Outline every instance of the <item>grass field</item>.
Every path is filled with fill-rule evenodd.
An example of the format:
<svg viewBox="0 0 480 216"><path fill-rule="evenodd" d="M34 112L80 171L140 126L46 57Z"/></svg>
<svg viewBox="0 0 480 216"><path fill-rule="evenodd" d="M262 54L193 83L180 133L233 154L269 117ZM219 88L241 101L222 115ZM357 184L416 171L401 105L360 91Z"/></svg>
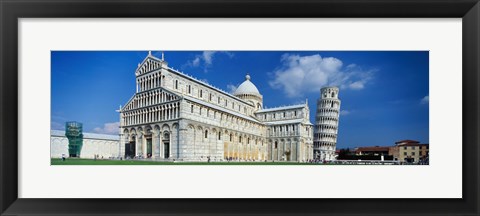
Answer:
<svg viewBox="0 0 480 216"><path fill-rule="evenodd" d="M67 158L65 162L60 159L56 158L51 158L51 165L324 165L322 164L301 163L289 162L209 162L211 163L205 162L170 162L156 161L120 160L104 160L82 159Z"/></svg>

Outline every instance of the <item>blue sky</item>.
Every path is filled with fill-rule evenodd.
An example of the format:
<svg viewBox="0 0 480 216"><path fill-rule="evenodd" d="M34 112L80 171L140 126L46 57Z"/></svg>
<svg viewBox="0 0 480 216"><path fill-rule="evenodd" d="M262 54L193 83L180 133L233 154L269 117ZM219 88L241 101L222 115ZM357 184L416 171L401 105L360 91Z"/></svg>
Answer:
<svg viewBox="0 0 480 216"><path fill-rule="evenodd" d="M245 78L245 74L249 73L252 81L258 88L264 99L264 106L273 107L303 103L307 98L310 106L311 123L315 121L316 102L320 95L320 88L329 85L340 86L341 112L337 148L377 145L381 146L392 145L398 140L411 139L425 143L429 143L429 105L428 101L429 89L429 55L427 51L205 51L165 51L164 54L169 66L184 72L228 92L233 91ZM134 72L137 66L147 55L148 51L51 51L51 86L51 128L63 130L65 121L78 121L83 123L85 132L118 134L119 115L115 110L124 105L135 92L135 77ZM152 51L153 55L160 57L162 52Z"/></svg>

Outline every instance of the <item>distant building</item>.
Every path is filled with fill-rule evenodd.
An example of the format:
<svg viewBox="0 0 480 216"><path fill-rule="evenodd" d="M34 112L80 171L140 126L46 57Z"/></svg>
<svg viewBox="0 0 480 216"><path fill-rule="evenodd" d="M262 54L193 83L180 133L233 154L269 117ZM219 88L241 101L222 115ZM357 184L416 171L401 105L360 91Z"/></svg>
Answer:
<svg viewBox="0 0 480 216"><path fill-rule="evenodd" d="M356 155L369 155L374 156L389 155L389 153L390 147L386 146L373 146L369 147L357 147L355 151Z"/></svg>
<svg viewBox="0 0 480 216"><path fill-rule="evenodd" d="M389 152L390 155L393 155L394 160L402 162L412 163L416 163L423 162L428 159L429 151L429 144L422 144L421 145L419 141L411 140L404 140L396 142L395 141L395 146L390 147Z"/></svg>

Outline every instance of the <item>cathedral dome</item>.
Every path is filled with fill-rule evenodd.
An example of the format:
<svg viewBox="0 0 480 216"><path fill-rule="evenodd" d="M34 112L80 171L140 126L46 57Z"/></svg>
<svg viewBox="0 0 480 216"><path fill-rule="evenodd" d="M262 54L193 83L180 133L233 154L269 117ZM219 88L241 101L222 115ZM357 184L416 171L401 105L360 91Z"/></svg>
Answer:
<svg viewBox="0 0 480 216"><path fill-rule="evenodd" d="M250 80L250 77L247 73L246 78L246 80L235 90L234 95L248 95L246 94L260 95L260 94L257 88Z"/></svg>

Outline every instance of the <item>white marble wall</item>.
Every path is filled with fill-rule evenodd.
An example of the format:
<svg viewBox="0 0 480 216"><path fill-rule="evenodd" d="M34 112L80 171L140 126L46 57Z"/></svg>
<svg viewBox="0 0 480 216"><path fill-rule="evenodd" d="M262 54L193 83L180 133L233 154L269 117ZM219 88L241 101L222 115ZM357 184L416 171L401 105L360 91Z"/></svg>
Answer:
<svg viewBox="0 0 480 216"><path fill-rule="evenodd" d="M89 135L84 135L83 144L80 155L80 158L94 158L95 154L99 155L100 159L103 155L104 158L113 157L117 157L119 154L119 140L111 139L105 139L96 138L94 134L87 134ZM63 154L68 157L68 138L61 134L65 133L62 131L52 131L51 136L51 158L61 158ZM104 138L104 136L112 137L111 135L107 135L97 134L101 137Z"/></svg>

